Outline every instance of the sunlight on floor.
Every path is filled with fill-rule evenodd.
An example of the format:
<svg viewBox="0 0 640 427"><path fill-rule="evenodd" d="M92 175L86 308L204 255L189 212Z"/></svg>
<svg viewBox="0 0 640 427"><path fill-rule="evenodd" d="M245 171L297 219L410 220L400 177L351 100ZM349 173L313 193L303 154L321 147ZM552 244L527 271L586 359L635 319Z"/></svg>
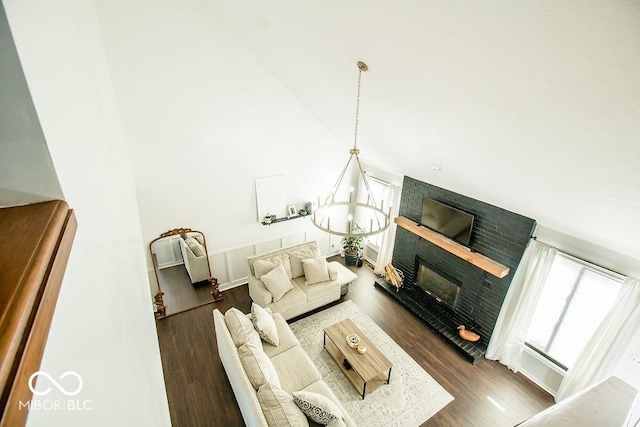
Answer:
<svg viewBox="0 0 640 427"><path fill-rule="evenodd" d="M505 412L505 408L499 404L499 403L489 396L487 396L487 400L499 410L502 412Z"/></svg>

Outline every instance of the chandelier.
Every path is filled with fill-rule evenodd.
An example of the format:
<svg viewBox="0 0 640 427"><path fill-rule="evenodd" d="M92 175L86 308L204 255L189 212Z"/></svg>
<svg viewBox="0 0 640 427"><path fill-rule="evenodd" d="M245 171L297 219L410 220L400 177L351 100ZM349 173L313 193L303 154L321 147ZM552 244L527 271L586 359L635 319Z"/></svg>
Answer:
<svg viewBox="0 0 640 427"><path fill-rule="evenodd" d="M312 221L315 226L328 233L344 237L367 237L384 231L389 227L391 207L385 212L384 200L377 204L371 192L367 175L363 170L358 157L360 151L357 147L357 139L359 112L361 81L362 72L368 70L368 66L361 61L357 63L359 69L355 118L354 140L353 147L349 150L350 155L345 166L324 202L318 197L318 205L312 216ZM362 197L359 203L354 197L352 187L349 192L348 201L346 196L340 201L342 181L353 161L366 191L366 197ZM346 195L346 190L341 193Z"/></svg>

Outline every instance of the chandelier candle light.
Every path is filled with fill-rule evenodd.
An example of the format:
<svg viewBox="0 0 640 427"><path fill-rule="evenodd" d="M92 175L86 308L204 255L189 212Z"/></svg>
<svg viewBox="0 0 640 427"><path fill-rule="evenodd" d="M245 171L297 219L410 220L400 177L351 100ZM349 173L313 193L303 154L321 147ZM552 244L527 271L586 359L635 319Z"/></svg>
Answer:
<svg viewBox="0 0 640 427"><path fill-rule="evenodd" d="M318 206L313 213L312 218L313 224L320 229L331 234L346 237L367 237L384 231L390 226L390 220L391 206L387 207L389 212L385 212L383 200L377 205L370 188L368 178L361 165L358 156L360 151L357 147L357 139L359 112L361 80L362 72L368 70L368 66L363 62L357 62L358 69L359 69L355 120L354 141L353 148L349 150L350 156L331 191L322 204L318 196ZM353 159L354 161L367 193L366 203L354 201L353 187L350 188L348 201L336 201L336 194L340 188L344 177ZM368 220L369 224L359 225L354 222L354 218L358 218L362 221ZM368 230L365 226L369 225Z"/></svg>

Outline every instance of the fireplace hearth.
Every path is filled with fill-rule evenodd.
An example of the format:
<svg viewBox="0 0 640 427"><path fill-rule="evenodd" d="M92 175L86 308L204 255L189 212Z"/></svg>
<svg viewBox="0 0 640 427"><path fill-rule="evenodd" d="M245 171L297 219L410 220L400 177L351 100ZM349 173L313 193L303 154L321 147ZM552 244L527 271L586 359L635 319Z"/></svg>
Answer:
<svg viewBox="0 0 640 427"><path fill-rule="evenodd" d="M460 338L457 327L462 324L472 330L475 325L467 318L446 305L429 296L422 288L415 286L410 289L402 288L397 292L395 286L380 278L375 281L375 285L407 309L432 331L438 335L462 355L470 363L475 364L484 357L487 345L480 341L476 342L470 342Z"/></svg>

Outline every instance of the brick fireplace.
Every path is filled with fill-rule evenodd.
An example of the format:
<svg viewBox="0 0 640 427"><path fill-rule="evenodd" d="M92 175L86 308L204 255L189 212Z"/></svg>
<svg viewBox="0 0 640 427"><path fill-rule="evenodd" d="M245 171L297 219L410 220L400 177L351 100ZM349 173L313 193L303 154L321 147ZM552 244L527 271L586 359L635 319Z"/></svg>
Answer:
<svg viewBox="0 0 640 427"><path fill-rule="evenodd" d="M423 198L428 197L474 215L475 220L470 243L471 253L487 258L509 268L508 274L501 278L494 275L441 247L401 227L397 228L392 264L405 274L405 286L397 293L394 287L379 279L375 284L422 320L425 325L437 333L474 364L483 357L508 288L536 224L534 220L492 205L405 176L398 215L416 223L420 223ZM456 328L460 323L481 335L481 339L476 344L460 339ZM429 285L417 284L419 278L423 281L435 281L429 293Z"/></svg>

